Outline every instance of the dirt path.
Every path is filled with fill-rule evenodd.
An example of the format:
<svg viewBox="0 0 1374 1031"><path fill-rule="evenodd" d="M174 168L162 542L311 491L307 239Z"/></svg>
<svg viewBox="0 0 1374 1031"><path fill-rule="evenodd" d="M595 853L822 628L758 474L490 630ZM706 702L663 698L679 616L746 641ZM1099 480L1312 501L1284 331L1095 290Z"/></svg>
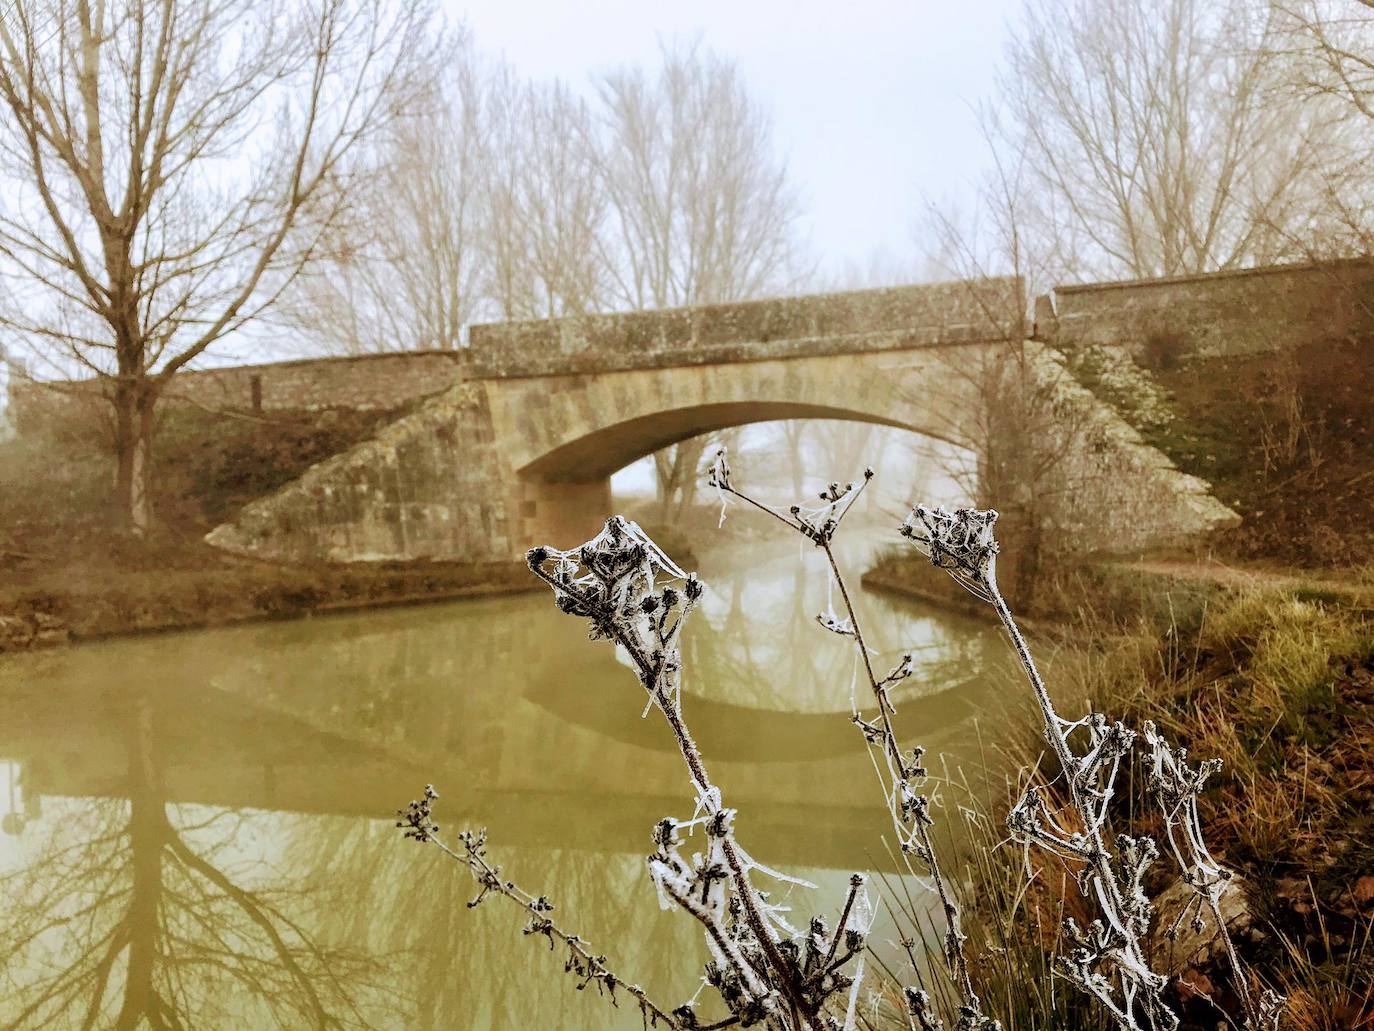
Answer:
<svg viewBox="0 0 1374 1031"><path fill-rule="evenodd" d="M1245 588L1275 587L1331 594L1351 599L1370 600L1372 589L1355 581L1332 579L1325 575L1314 575L1299 571L1288 572L1263 568L1229 565L1218 560L1147 559L1138 561L1112 563L1119 568L1172 579L1211 583L1226 587Z"/></svg>

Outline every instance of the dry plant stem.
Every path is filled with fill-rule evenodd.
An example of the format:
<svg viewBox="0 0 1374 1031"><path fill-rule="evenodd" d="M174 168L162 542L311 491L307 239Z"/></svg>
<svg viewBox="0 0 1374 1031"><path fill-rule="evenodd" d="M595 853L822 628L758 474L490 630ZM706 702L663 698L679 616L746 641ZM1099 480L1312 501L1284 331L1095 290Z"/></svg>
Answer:
<svg viewBox="0 0 1374 1031"><path fill-rule="evenodd" d="M432 820L432 806L438 796L431 785L427 785L420 800L412 800L406 809L398 811L397 828L406 828L405 837L421 844L432 844L451 860L466 866L481 888L478 896L468 904L469 909L479 905L490 892L513 901L531 917L525 934L542 934L548 938L552 947L555 940L566 946L577 965L571 959L567 968L585 977L579 989L594 981L609 993L611 1004L615 1004L615 988L622 988L636 1000L647 1026L661 1021L674 1031L688 1031L677 1018L657 1004L637 985L621 979L607 967L605 957L592 953L583 939L562 929L547 915L554 908L545 896L535 897L521 889L512 881L503 879L498 868L487 862L484 852L485 832L460 832L459 839L463 845L463 853L456 852L437 837L438 826Z"/></svg>
<svg viewBox="0 0 1374 1031"><path fill-rule="evenodd" d="M1069 773L1074 767L1074 758L1063 733L1059 728L1057 716L1047 690L1016 622L996 585L995 579L989 578L984 585L989 592L997 615L1008 633L1023 669L1031 684L1039 706L1045 727L1045 734L1065 772L1076 808L1083 808L1076 783Z"/></svg>
<svg viewBox="0 0 1374 1031"><path fill-rule="evenodd" d="M837 932L832 938L828 948L823 967L829 967L834 958L840 939L840 933L847 925L852 908L859 889L859 883L851 883L851 887L845 901L837 927Z"/></svg>
<svg viewBox="0 0 1374 1031"><path fill-rule="evenodd" d="M1074 807L1084 821L1084 832L1090 836L1091 846L1085 857L1094 870L1099 890L1105 893L1114 913L1124 912L1126 905L1119 891L1117 877L1111 866L1111 854L1103 838L1100 824L1091 817L1092 805L1083 795L1078 778L1072 774L1076 761L1042 678L1011 612L999 590L994 575L984 578L983 586L988 592L998 616L1009 636L1020 663L1031 685L1041 712L1046 737L1061 765ZM1149 968L1138 940L1126 935L1125 946L1131 959L1143 968ZM1146 1009L1153 1023L1156 1015L1153 1006L1147 1000Z"/></svg>
<svg viewBox="0 0 1374 1031"><path fill-rule="evenodd" d="M901 529L902 535L975 596L992 605L1007 632L1041 711L1044 737L1061 765L1072 812L1082 824L1081 831L1064 829L1047 809L1040 787L1031 787L1007 816L1014 841L1035 845L1080 866L1077 877L1079 890L1101 916L1083 931L1069 918L1064 927L1076 944L1058 963L1069 980L1096 998L1124 1031L1152 1031L1173 1031L1179 1022L1160 995L1168 980L1150 968L1142 943L1152 910L1141 879L1158 852L1153 838L1119 835L1113 852L1104 838L1113 786L1122 761L1130 752L1136 735L1119 723L1108 725L1105 716L1094 712L1075 722L1059 717L1024 639L996 583L995 561L999 548L991 529L998 516L993 510L960 509L954 512L917 506ZM1075 755L1068 734L1086 727L1091 745L1082 757ZM1099 968L1105 961L1115 977L1105 976Z"/></svg>
<svg viewBox="0 0 1374 1031"><path fill-rule="evenodd" d="M1249 986L1246 968L1242 964L1220 908L1219 898L1209 892L1206 897L1230 964L1236 989L1241 998L1241 1003L1251 1027L1260 1028L1260 1015Z"/></svg>
<svg viewBox="0 0 1374 1031"><path fill-rule="evenodd" d="M891 717L895 710L885 686L876 675L863 634L860 621L831 544L833 533L851 509L871 478L871 470L826 531L816 535L775 509L739 491L723 479L717 484L720 489L778 520L795 532L800 532L823 551L843 602L871 691L879 708L885 747L900 771L906 769L905 759L901 755ZM965 939L961 926L958 909L943 875L928 828L919 818L914 824L914 833L918 836L947 923L946 956L963 1002L976 1012L980 1011L981 1003L974 989L963 943Z"/></svg>
<svg viewBox="0 0 1374 1031"><path fill-rule="evenodd" d="M1221 766L1220 760L1211 760L1194 769L1187 767L1187 749L1172 749L1159 733L1153 721L1146 721L1144 734L1153 761L1152 790L1165 819L1167 839L1176 864L1185 882L1193 889L1199 908L1205 904L1210 911L1231 967L1234 983L1250 1029L1264 1031L1276 1028L1286 1000L1266 988L1258 1001L1250 985L1248 969L1243 965L1221 911L1220 897L1232 875L1214 860L1206 847L1198 807L1198 797L1207 778ZM1183 908L1169 932L1171 937L1187 916L1188 910Z"/></svg>
<svg viewBox="0 0 1374 1031"><path fill-rule="evenodd" d="M714 801L718 793L707 773L704 761L695 742L681 717L679 704L661 685L662 668L643 654L637 643L615 625L605 627L613 639L631 656L648 691L663 713L706 809L713 814L720 809ZM800 1029L814 1026L800 999L800 986L794 984L788 965L778 951L776 941L756 905L755 891L740 860L732 839L727 836L722 841L722 848L742 905L746 921L775 972L793 1016L794 1026ZM559 583L541 569L535 568L533 572L552 587L577 597L578 592L568 585Z"/></svg>
<svg viewBox="0 0 1374 1031"><path fill-rule="evenodd" d="M928 865L948 926L948 960L958 984L960 993L971 1006L977 1003L977 996L974 990L963 945L964 938L958 910L943 876L928 828L919 820L914 827L926 852ZM885 687L881 686L874 672L862 634L858 617L829 541L822 545L854 630L856 645L862 657L871 689L879 704L886 732L885 737L896 760L901 761L888 713L894 711Z"/></svg>
<svg viewBox="0 0 1374 1031"><path fill-rule="evenodd" d="M884 688L880 687L864 642L855 611L829 542L817 541L791 520L770 506L764 504L726 484L721 484L720 489L778 520L794 532L801 532L824 550L839 588L855 633L856 639L870 685L877 699L888 749L894 759L901 763L901 757L897 749L896 738L890 717L895 710ZM852 505L852 500L840 517L847 513Z"/></svg>
<svg viewBox="0 0 1374 1031"><path fill-rule="evenodd" d="M1082 795L1078 778L1069 775L1074 759L1047 690L1017 624L997 586L995 576L987 576L983 583L1033 689L1044 720L1047 738L1066 773L1066 779L1074 806L1085 818L1085 828L1091 832L1093 846L1088 857L1097 872L1098 883L1107 894L1116 912L1121 912L1123 903L1098 824L1086 818L1091 808ZM1198 884L1188 875L1189 867L1174 840L1172 828L1169 841L1179 868L1209 908L1228 959L1247 1028L1254 1031L1277 1026L1278 1012L1282 1005L1281 997L1270 994L1266 999L1268 1010L1258 1005L1250 986L1247 969L1240 959L1221 910L1218 893ZM1183 817L1201 842L1201 830L1194 797L1186 804L1189 810ZM1179 815L1163 806L1165 818L1171 829ZM1145 962L1137 941L1127 941L1137 960ZM1147 739L1153 738L1153 725L1147 723ZM1156 1015L1146 1005L1151 1019Z"/></svg>
<svg viewBox="0 0 1374 1031"><path fill-rule="evenodd" d="M467 856L461 855L433 836L426 839L452 859L468 866L484 886L519 905L535 920L540 921L539 933L553 936L580 959L587 967L604 969L604 958L591 953L579 935L567 933L545 915L546 911L537 905L537 899L510 882L502 880L495 868L491 867L481 855L470 851ZM622 988L635 999L642 1011L656 1021L661 1021L675 1031L681 1027L675 1018L652 1000L638 985L616 979L615 987Z"/></svg>

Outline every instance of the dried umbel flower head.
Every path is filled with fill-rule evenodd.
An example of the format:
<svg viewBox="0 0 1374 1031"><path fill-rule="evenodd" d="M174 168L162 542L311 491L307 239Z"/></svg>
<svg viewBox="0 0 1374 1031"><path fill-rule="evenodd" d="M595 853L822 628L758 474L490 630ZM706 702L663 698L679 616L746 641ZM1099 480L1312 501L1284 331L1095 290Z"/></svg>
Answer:
<svg viewBox="0 0 1374 1031"><path fill-rule="evenodd" d="M759 501L748 494L736 488L733 482L726 449L722 448L717 451L707 478L708 484L715 488L721 500L721 522L724 520L727 497L733 496L789 526L821 548L828 547L844 518L852 509L875 474L871 467L864 468L862 480L845 483L832 482L818 494L820 505L796 503L790 506L785 513Z"/></svg>
<svg viewBox="0 0 1374 1031"><path fill-rule="evenodd" d="M899 528L899 532L930 558L933 565L944 570L973 594L985 600L991 601L991 587L995 582L995 558L1000 550L993 533L993 526L998 517L997 511L962 508L950 512L941 507L932 509L919 504Z"/></svg>
<svg viewBox="0 0 1374 1031"><path fill-rule="evenodd" d="M677 704L680 661L678 641L687 615L703 595L704 587L694 574L685 573L635 522L614 515L597 536L575 548L564 551L548 546L535 547L526 554L530 569L552 588L559 610L588 620L591 639L608 638L623 647L629 654L653 702L673 706Z"/></svg>
<svg viewBox="0 0 1374 1031"><path fill-rule="evenodd" d="M439 796L432 784L426 784L422 796L419 800L411 800L405 809L397 811L396 827L405 829L404 837L422 843L428 842L439 829L438 824L433 822L432 815L433 804Z"/></svg>

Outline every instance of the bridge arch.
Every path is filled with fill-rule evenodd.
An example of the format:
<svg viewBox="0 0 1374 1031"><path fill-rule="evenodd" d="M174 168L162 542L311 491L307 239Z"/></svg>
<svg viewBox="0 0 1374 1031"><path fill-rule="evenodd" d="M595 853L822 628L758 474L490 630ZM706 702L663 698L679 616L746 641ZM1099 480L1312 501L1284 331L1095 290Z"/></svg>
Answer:
<svg viewBox="0 0 1374 1031"><path fill-rule="evenodd" d="M957 374L952 355L910 350L906 352L836 355L749 362L725 366L691 366L617 372L595 377L581 376L554 383L546 379L492 381L483 383L496 437L509 441L507 458L520 495L518 533L525 540L563 545L592 535L611 510L610 477L615 471L666 446L711 431L760 422L804 418L845 419L904 429L965 446L972 380Z"/></svg>
<svg viewBox="0 0 1374 1031"><path fill-rule="evenodd" d="M763 401L755 404L738 402L701 405L637 416L589 432L554 448L519 471L522 476L557 481L581 476L599 477L611 474L631 463L664 448L707 433L764 422L811 419L854 421L902 429L912 429L899 421L870 413L826 406Z"/></svg>

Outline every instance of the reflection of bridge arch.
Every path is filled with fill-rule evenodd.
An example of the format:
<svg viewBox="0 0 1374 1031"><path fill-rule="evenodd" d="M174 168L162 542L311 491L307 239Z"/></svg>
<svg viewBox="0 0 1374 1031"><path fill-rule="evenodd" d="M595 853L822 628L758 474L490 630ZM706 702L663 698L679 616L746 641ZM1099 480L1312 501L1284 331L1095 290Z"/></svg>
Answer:
<svg viewBox="0 0 1374 1031"><path fill-rule="evenodd" d="M453 748L433 739L379 746L371 733L351 730L329 716L280 711L213 687L184 684L155 688L131 685L108 712L91 713L88 682L54 682L39 699L0 680L0 701L21 720L0 726L0 760L21 768L25 816L40 822L61 809L55 799L128 799L131 764L126 731L141 711L156 709L158 734L144 742L158 771L161 805L192 804L236 812L265 811L353 816L389 822L398 806L428 780L441 785L449 824L482 823L504 843L546 849L568 848L635 854L658 818L690 809L680 758L657 722L640 721L636 685L614 670L605 680L605 694L617 696L588 721L588 698L566 693L561 701L506 699L510 722L488 767L473 766L475 736L492 734L492 727L476 727ZM757 745L742 756L719 755L711 768L730 789L731 802L750 814L755 854L773 865L814 864L838 868L865 866L887 824L877 795L867 790L871 771L860 737L842 716L808 716L809 731L830 735L845 750L760 763ZM751 717L708 706L693 717L715 753L731 731L719 718Z"/></svg>
<svg viewBox="0 0 1374 1031"><path fill-rule="evenodd" d="M345 560L438 558L511 561L536 541L563 544L588 538L610 512L610 473L670 443L725 427L784 418L844 418L897 427L963 444L976 443L983 371L1002 363L1009 341L1020 346L1020 282L1002 279L651 312L474 327L464 380L357 446L314 467L297 481L246 507L234 521L211 532L212 544L268 558ZM1113 538L1125 546L1207 529L1230 514L1121 425L1115 416L1080 390L1076 398L1115 432L1097 435L1092 456L1106 493L1092 505L1121 519ZM1058 383L1058 368L1037 343L1024 345L1036 374Z"/></svg>
<svg viewBox="0 0 1374 1031"><path fill-rule="evenodd" d="M762 764L807 762L811 760L866 756L864 741L844 714L835 713L801 713L759 709L698 697L688 697L683 705L697 731L698 743L709 759ZM925 744L963 725L981 709L985 709L992 686L984 679L973 678L920 697L919 723L909 726L911 739ZM623 744L643 745L640 712L628 697L625 705L589 711L582 699L550 688L527 695L529 699L570 725L585 727ZM675 754L675 742L663 734L656 750ZM760 740L769 742L766 751L760 748ZM633 682L625 685L627 695L634 687Z"/></svg>

